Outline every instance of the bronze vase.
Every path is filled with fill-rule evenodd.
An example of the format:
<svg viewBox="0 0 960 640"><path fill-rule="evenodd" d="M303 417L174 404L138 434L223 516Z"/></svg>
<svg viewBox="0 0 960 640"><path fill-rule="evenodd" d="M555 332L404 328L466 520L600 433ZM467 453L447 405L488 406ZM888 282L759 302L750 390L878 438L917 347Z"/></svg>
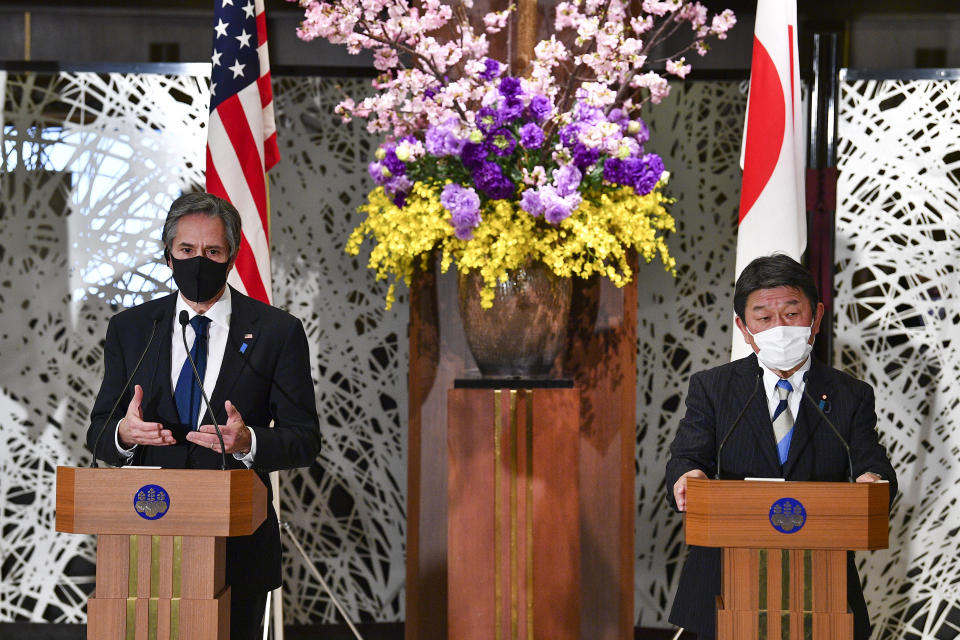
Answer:
<svg viewBox="0 0 960 640"><path fill-rule="evenodd" d="M481 374L486 377L542 377L549 374L554 362L565 346L572 291L571 278L561 278L540 262L531 262L509 273L508 280L497 284L492 309L482 309L480 302L483 279L478 270L458 274L458 297L460 314L467 341Z"/></svg>

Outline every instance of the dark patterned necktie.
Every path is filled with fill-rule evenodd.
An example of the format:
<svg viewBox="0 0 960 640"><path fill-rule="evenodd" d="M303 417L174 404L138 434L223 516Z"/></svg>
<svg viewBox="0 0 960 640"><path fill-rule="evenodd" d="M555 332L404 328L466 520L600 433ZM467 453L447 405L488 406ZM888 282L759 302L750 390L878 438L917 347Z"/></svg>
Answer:
<svg viewBox="0 0 960 640"><path fill-rule="evenodd" d="M189 358L186 358L180 373L174 394L179 417L182 424L191 426L194 431L198 428L198 419L201 406L202 396L201 389L194 375ZM210 319L200 315L196 315L189 321L195 332L195 339L190 353L195 363L200 379L204 379L207 361L208 341L207 332Z"/></svg>

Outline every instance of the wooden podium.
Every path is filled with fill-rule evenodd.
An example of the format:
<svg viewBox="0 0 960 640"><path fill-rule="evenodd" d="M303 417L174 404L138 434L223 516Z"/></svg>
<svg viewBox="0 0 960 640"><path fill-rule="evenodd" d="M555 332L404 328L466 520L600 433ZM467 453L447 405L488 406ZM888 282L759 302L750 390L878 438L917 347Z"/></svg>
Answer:
<svg viewBox="0 0 960 640"><path fill-rule="evenodd" d="M723 548L722 591L717 603L717 640L752 640L760 638L780 638L824 640L852 640L854 619L847 606L847 550L877 550L888 546L889 485L885 483L742 481L691 479L687 483L686 544Z"/></svg>
<svg viewBox="0 0 960 640"><path fill-rule="evenodd" d="M266 517L266 488L253 470L184 470L137 468L87 468L57 467L56 531L98 535L95 595L88 602L87 639L92 640L229 640L230 589L225 583L226 537L252 534Z"/></svg>

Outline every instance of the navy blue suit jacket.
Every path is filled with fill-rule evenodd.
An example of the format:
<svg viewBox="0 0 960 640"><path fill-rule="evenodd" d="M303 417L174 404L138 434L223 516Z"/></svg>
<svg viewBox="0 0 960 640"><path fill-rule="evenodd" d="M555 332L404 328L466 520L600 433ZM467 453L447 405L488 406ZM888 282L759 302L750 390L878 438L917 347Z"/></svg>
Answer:
<svg viewBox="0 0 960 640"><path fill-rule="evenodd" d="M710 479L715 477L717 448L746 404L744 415L724 445L720 463L722 478L777 477L799 481L846 481L848 462L842 445L806 397L801 402L786 463L780 465L762 378L755 396L747 403L761 369L755 354L748 357L693 375L686 400L686 411L670 449L665 481L668 503L676 509L672 488L680 476L693 469L702 469ZM827 416L850 446L854 478L868 471L879 475L890 482L891 502L897 490L896 476L877 434L874 394L870 385L813 360L805 389L817 402L825 395ZM720 594L721 550L690 546L681 575L670 618L671 622L697 633L699 640L715 638L715 597ZM848 603L854 615L855 639L866 639L869 635L869 622L860 583L851 553L848 558Z"/></svg>
<svg viewBox="0 0 960 640"><path fill-rule="evenodd" d="M301 322L289 314L231 290L232 311L228 338L218 380L210 399L218 424L226 423L224 401L230 400L256 435L257 449L253 467L268 489L268 517L252 536L228 537L226 576L235 593L254 594L275 588L281 585L281 553L277 516L272 505L272 494L268 472L311 465L320 448L320 434L306 336ZM139 305L115 315L108 324L104 348L104 378L93 408L87 434L87 446L92 452L99 433L103 430L95 457L113 465L126 464L115 448L115 427L126 411L135 383L142 386L144 394L141 406L144 420L177 426L179 419L171 386L171 343L177 293ZM138 446L133 463L168 468L220 469L221 455L183 440L169 447ZM104 421L149 341L154 324L157 330L141 365L108 425ZM226 454L228 468L245 468L243 463Z"/></svg>

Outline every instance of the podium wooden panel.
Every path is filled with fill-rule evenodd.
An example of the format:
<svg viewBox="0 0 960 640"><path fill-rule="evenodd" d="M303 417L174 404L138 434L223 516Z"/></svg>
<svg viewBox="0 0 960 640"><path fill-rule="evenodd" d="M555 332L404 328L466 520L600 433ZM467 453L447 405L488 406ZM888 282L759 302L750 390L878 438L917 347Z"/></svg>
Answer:
<svg viewBox="0 0 960 640"><path fill-rule="evenodd" d="M448 638L460 640L533 639L574 640L580 638L580 498L578 478L579 416L579 391L569 389L452 389L448 397Z"/></svg>
<svg viewBox="0 0 960 640"><path fill-rule="evenodd" d="M229 636L230 589L225 583L226 536L251 535L266 518L266 488L253 470L178 470L137 468L103 469L57 467L56 531L98 535L95 596L88 601L87 637L91 640L227 640Z"/></svg>
<svg viewBox="0 0 960 640"><path fill-rule="evenodd" d="M690 479L687 484L686 543L692 545L723 548L722 588L717 603L717 640L752 640L761 638L831 640L853 640L853 617L847 606L847 551L887 548L889 485L884 483L729 481ZM796 515L798 503L803 506L803 518L783 520L783 509L789 509L788 517ZM787 507L779 506L784 498L790 503ZM782 523L779 531L773 522Z"/></svg>

